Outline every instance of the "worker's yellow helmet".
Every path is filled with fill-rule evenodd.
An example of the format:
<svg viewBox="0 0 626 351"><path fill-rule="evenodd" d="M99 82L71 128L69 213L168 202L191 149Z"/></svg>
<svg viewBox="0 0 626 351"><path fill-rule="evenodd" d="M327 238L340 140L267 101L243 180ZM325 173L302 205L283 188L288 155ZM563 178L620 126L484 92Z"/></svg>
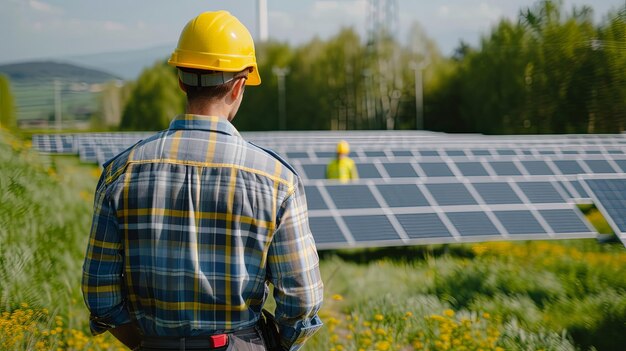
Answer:
<svg viewBox="0 0 626 351"><path fill-rule="evenodd" d="M336 153L346 155L350 153L350 147L347 141L341 140L337 145Z"/></svg>
<svg viewBox="0 0 626 351"><path fill-rule="evenodd" d="M205 12L189 21L181 33L177 47L168 61L169 65L186 68L226 72L239 72L248 68L252 68L245 85L259 85L261 80L258 72L253 39L247 28L235 17L226 11L217 11L215 12Z"/></svg>

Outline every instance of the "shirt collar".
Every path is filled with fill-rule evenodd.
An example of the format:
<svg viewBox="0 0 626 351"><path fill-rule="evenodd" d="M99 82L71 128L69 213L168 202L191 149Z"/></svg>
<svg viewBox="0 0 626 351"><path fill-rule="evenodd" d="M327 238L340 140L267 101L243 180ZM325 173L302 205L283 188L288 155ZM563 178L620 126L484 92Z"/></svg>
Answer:
<svg viewBox="0 0 626 351"><path fill-rule="evenodd" d="M169 129L172 130L199 130L212 131L234 136L240 137L240 135L236 128L225 118L215 116L211 116L188 114L182 114L175 117L170 124Z"/></svg>

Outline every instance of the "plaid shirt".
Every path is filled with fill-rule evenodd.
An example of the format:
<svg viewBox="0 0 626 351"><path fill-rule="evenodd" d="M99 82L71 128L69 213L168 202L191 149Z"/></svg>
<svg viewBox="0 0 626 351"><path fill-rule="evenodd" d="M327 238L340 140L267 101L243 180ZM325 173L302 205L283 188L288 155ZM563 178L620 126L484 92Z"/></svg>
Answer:
<svg viewBox="0 0 626 351"><path fill-rule="evenodd" d="M83 294L91 315L91 327L94 335L133 320L148 336L193 336L214 334L246 328L255 324L268 294L268 281L274 285L274 295L277 305L275 314L279 324L283 348L296 351L323 325L317 314L323 300L323 284L319 273L317 252L309 227L303 184L290 166L273 153L246 142L226 119L208 116L182 115L175 118L168 129L136 144L107 163L96 189L92 229L83 268Z"/></svg>

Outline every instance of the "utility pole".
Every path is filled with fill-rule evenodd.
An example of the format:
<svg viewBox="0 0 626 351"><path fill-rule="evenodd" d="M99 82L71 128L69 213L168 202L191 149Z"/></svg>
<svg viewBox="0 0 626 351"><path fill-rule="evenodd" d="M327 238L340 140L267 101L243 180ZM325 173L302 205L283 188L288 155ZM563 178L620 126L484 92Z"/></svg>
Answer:
<svg viewBox="0 0 626 351"><path fill-rule="evenodd" d="M423 97L423 69L428 65L428 61L421 61L418 63L414 61L409 64L415 73L415 93L416 115L416 130L424 130L424 120Z"/></svg>
<svg viewBox="0 0 626 351"><path fill-rule="evenodd" d="M258 39L260 42L264 42L268 40L268 17L267 0L258 0L257 4L258 16Z"/></svg>
<svg viewBox="0 0 626 351"><path fill-rule="evenodd" d="M286 96L285 81L285 77L290 71L288 67L281 68L274 66L271 71L277 76L278 80L278 93L279 115L279 130L286 130Z"/></svg>
<svg viewBox="0 0 626 351"><path fill-rule="evenodd" d="M57 129L62 129L62 112L61 89L61 83L60 81L55 79L54 82L54 91L55 113L55 124Z"/></svg>

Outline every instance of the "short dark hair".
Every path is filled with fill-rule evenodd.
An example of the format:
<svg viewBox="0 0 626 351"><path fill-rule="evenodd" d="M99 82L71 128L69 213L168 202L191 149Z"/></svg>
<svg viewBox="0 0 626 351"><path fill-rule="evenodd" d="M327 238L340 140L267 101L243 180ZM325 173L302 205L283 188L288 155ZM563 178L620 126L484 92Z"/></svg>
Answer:
<svg viewBox="0 0 626 351"><path fill-rule="evenodd" d="M235 74L234 79L222 84L213 86L198 86L182 83L186 91L188 101L199 99L208 100L220 99L227 95L232 89L237 79L242 78L247 78L248 74L252 69L248 68ZM184 72L191 73L199 75L203 75L217 73L217 71L213 71L196 69L178 67L178 69Z"/></svg>

